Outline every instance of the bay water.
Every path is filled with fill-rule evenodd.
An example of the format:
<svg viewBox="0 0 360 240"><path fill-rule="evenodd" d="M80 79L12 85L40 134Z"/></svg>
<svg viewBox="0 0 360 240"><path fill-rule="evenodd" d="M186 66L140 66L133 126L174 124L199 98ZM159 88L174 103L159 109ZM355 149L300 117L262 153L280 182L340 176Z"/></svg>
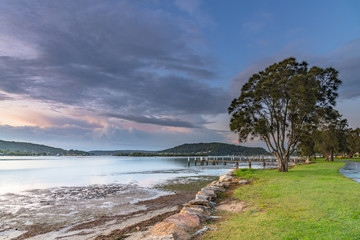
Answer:
<svg viewBox="0 0 360 240"><path fill-rule="evenodd" d="M64 239L89 239L112 228L107 225L101 226L95 232L94 228L79 231L68 231L74 226L101 218L103 216L114 217L148 210L146 206L138 203L143 201L174 193L153 187L157 185L179 180L181 183L190 179L194 181L200 180L206 176L218 176L226 173L231 168L235 168L234 164L201 166L194 166L192 157L191 167L187 166L187 157L129 157L107 156L90 156L78 157L62 156L58 157L54 156L28 156L24 157L16 156L0 156L0 239L10 239L20 237L28 231L33 231L45 225L54 230L30 239L54 239L60 237ZM123 221L114 222L114 229ZM262 168L262 166L253 164L252 168ZM246 163L238 167L248 167Z"/></svg>
<svg viewBox="0 0 360 240"><path fill-rule="evenodd" d="M80 157L62 156L58 157L54 156L0 156L0 194L9 193L20 193L18 192L34 189L42 189L55 187L74 186L85 186L95 184L110 184L114 183L125 184L136 184L143 187L149 187L173 178L191 176L202 175L217 176L225 173L232 167L231 163L226 166L219 165L213 166L196 166L187 167L187 158L181 157L129 157L107 156L88 156Z"/></svg>

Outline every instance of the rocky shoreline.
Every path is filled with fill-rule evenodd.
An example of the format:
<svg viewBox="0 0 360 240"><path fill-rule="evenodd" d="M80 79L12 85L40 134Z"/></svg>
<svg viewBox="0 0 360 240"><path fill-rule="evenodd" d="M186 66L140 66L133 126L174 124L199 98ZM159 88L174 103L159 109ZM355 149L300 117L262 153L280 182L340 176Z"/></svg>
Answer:
<svg viewBox="0 0 360 240"><path fill-rule="evenodd" d="M14 203L5 199L0 200L9 205L22 203L21 208L2 217L0 233L0 238L16 240L27 239L37 240L48 239L87 240L94 239L98 240L119 239L126 239L130 240L143 239L163 239L188 239L199 226L210 219L218 193L224 192L230 185L239 184L239 181L235 181L233 175L234 170L222 176L218 180L214 177L197 178L166 183L164 188L159 189L174 188L171 193L151 199L149 193L154 190L147 190L132 186L118 185L95 185L84 187L68 187L52 189L36 190L29 191L29 195L13 195ZM146 199L138 202L127 203L126 197L129 193ZM171 233L168 228L180 231ZM10 209L4 205L3 209ZM188 226L187 222L193 224ZM170 236L174 238L165 238Z"/></svg>
<svg viewBox="0 0 360 240"><path fill-rule="evenodd" d="M211 214L213 213L216 203L214 202L217 198L217 194L225 192L228 187L235 184L239 185L250 183L246 180L237 180L234 176L235 169L219 177L219 181L214 181L209 184L196 193L195 198L185 203L180 211L166 218L162 221L154 225L151 229L129 236L126 240L133 240L137 239L142 240L186 240L191 239L191 237L211 228L207 227L200 230L199 229L207 220L211 219Z"/></svg>

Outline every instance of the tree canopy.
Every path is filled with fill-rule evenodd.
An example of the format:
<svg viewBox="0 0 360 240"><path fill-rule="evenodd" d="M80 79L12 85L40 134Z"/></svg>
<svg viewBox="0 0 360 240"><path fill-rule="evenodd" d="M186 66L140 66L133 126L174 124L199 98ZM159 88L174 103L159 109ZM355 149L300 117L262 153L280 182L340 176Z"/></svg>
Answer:
<svg viewBox="0 0 360 240"><path fill-rule="evenodd" d="M342 119L340 115L336 112L332 120L328 119L327 121L323 121L313 133L312 135L314 140L315 146L315 150L322 153L327 161L329 160L334 161L334 152L346 152L346 145L347 123L347 119Z"/></svg>
<svg viewBox="0 0 360 240"><path fill-rule="evenodd" d="M347 147L346 152L349 157L351 157L356 153L360 153L360 128L355 128L357 129L348 129L346 136L346 143Z"/></svg>
<svg viewBox="0 0 360 240"><path fill-rule="evenodd" d="M293 152L301 137L315 128L320 119L324 117L329 113L333 111L333 107L337 96L337 90L342 81L338 77L338 72L333 68L328 68L324 69L314 66L309 69L306 62L298 63L295 58L289 58L265 68L267 69L253 75L243 86L239 97L233 100L228 110L231 116L230 125L230 129L238 134L240 142L257 137L265 142L269 151L278 159L279 169L280 172L288 171L288 159Z"/></svg>

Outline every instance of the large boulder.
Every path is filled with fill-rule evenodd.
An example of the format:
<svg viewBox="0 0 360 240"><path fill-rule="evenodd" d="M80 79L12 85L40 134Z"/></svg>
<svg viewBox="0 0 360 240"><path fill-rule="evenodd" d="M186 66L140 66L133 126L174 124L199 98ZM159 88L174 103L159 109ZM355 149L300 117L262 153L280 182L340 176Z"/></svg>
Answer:
<svg viewBox="0 0 360 240"><path fill-rule="evenodd" d="M207 190L211 190L215 192L216 193L221 192L225 192L225 189L222 187L218 186L214 186L208 185L210 186L206 186L206 187L201 189L201 190L205 189Z"/></svg>
<svg viewBox="0 0 360 240"><path fill-rule="evenodd" d="M164 222L157 223L149 232L146 236L145 239L159 239L159 236L166 237L165 239L167 239L172 236L174 240L187 240L191 238L190 234L186 232L183 228L172 222L166 222L162 221Z"/></svg>
<svg viewBox="0 0 360 240"><path fill-rule="evenodd" d="M209 207L198 205L194 205L187 207L193 210L197 211L206 215L209 215L210 217L210 213L211 215L213 209Z"/></svg>
<svg viewBox="0 0 360 240"><path fill-rule="evenodd" d="M208 220L210 219L210 218L209 214L205 211L202 211L198 209L196 209L192 207L183 207L181 211L179 212L181 213L190 214L198 216L201 222L203 223Z"/></svg>
<svg viewBox="0 0 360 240"><path fill-rule="evenodd" d="M206 200L206 201L210 200L210 196L205 195L201 194L196 194L196 199L202 200Z"/></svg>
<svg viewBox="0 0 360 240"><path fill-rule="evenodd" d="M214 191L209 189L203 188L204 189L200 189L202 190L198 192L198 194L207 196L212 200L214 200L216 197L217 196L215 192Z"/></svg>
<svg viewBox="0 0 360 240"><path fill-rule="evenodd" d="M212 206L209 201L205 200L195 199L190 201L186 204L185 205L185 206L200 205L210 207Z"/></svg>
<svg viewBox="0 0 360 240"><path fill-rule="evenodd" d="M219 178L219 182L230 182L233 178L234 177L224 174L226 175L221 175Z"/></svg>
<svg viewBox="0 0 360 240"><path fill-rule="evenodd" d="M211 183L210 182L209 186L222 187L222 188L226 187L226 183L224 182L215 181Z"/></svg>
<svg viewBox="0 0 360 240"><path fill-rule="evenodd" d="M163 222L173 223L180 227L186 231L189 232L195 230L201 223L199 216L195 215L196 214L183 213L180 213L173 215L165 219Z"/></svg>

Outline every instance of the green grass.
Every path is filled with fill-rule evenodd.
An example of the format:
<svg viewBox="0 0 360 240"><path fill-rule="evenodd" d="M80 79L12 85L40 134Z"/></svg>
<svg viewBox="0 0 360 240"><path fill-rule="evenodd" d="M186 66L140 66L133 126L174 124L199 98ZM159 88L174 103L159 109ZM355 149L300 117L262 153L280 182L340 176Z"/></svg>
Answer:
<svg viewBox="0 0 360 240"><path fill-rule="evenodd" d="M338 160L343 160L347 161L360 162L360 158L358 157L354 157L352 158L347 158L335 159Z"/></svg>
<svg viewBox="0 0 360 240"><path fill-rule="evenodd" d="M216 223L217 230L206 233L201 239L360 239L360 184L344 177L337 171L346 163L342 162L326 162L318 159L316 164L304 165L298 165L285 173L280 173L275 170L248 170L240 169L236 175L243 178L255 180L252 185L241 186L233 194L249 206L247 210L237 214L228 214L227 220Z"/></svg>

